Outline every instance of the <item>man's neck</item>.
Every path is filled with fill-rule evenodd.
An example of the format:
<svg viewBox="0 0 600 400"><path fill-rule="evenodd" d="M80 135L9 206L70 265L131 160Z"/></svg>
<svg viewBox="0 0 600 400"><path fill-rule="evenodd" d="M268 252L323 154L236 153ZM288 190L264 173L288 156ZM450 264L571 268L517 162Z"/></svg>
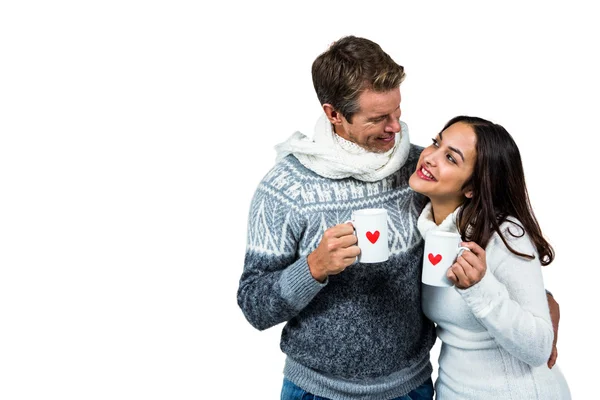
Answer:
<svg viewBox="0 0 600 400"><path fill-rule="evenodd" d="M339 125L337 126L333 124L331 124L332 130L334 134L343 139L348 140L347 136L343 127L344 126Z"/></svg>

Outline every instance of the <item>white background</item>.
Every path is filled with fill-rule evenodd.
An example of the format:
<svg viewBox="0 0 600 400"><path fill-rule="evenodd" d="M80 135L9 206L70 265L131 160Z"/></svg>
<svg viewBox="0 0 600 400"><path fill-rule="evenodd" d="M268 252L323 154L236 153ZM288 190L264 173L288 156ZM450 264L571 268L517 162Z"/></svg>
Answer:
<svg viewBox="0 0 600 400"><path fill-rule="evenodd" d="M542 228L557 251L556 261L544 269L545 282L560 302L562 314L559 339L559 363L570 384L574 399L589 398L597 381L598 344L593 324L597 324L598 242L597 186L599 82L598 41L600 29L590 2L499 2L494 6L461 1L266 2L125 1L2 2L0 14L0 399L135 399L278 399L284 358L279 349L280 325L259 333L246 322L236 303L236 291L243 266L247 212L254 189L275 160L274 146L298 129L309 134L320 110L311 82L310 63L333 41L348 33L371 38L407 69L402 89L402 110L414 143L425 145L447 120L458 114L477 115L503 124L514 136L522 152L531 199Z"/></svg>

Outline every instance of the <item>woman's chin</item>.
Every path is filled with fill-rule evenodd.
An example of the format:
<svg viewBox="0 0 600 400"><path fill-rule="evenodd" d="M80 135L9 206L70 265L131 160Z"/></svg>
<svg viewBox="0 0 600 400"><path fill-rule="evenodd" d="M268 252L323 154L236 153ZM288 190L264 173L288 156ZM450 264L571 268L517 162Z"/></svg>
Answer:
<svg viewBox="0 0 600 400"><path fill-rule="evenodd" d="M408 182L411 189L416 192L421 194L425 194L422 191L422 186L419 178L416 174L416 172L410 176L410 177Z"/></svg>

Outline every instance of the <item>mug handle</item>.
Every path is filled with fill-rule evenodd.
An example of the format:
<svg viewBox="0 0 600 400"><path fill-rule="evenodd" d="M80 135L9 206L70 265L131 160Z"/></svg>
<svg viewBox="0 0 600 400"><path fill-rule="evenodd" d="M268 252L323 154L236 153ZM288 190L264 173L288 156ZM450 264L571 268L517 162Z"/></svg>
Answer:
<svg viewBox="0 0 600 400"><path fill-rule="evenodd" d="M460 257L463 253L465 251L471 251L468 247L462 246L460 246L457 250L457 254L456 258Z"/></svg>

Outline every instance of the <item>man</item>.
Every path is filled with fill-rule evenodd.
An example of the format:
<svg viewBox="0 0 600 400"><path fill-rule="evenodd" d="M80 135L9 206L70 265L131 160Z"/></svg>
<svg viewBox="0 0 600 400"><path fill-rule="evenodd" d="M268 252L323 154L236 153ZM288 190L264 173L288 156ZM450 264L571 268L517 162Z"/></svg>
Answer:
<svg viewBox="0 0 600 400"><path fill-rule="evenodd" d="M424 243L415 225L425 199L409 189L408 183L422 148L410 144L407 127L400 119L400 84L404 78L404 70L375 43L367 39L350 36L337 41L314 61L312 68L313 83L324 113L317 123L312 140L298 132L278 147L278 162L263 179L256 191L250 209L245 264L238 291L238 303L249 322L260 331L285 321L280 345L286 357L281 399L300 399L306 393L328 399L433 399L429 352L435 340L434 326L421 312L420 271ZM374 264L355 263L360 250L351 224L347 223L353 209L384 208L388 211L390 256L388 261Z"/></svg>

